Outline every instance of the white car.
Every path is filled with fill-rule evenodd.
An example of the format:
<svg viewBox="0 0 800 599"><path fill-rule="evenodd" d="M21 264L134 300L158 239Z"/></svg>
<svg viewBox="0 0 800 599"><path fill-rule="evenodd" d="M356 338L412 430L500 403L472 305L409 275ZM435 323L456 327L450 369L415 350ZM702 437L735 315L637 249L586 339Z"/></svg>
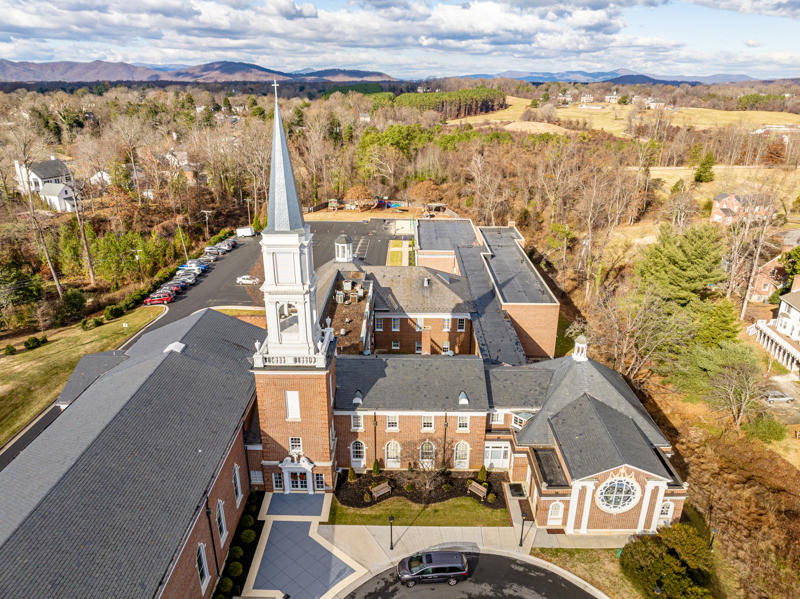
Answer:
<svg viewBox="0 0 800 599"><path fill-rule="evenodd" d="M794 397L790 396L783 392L775 389L770 389L764 396L765 401L769 404L778 403L786 403L794 401Z"/></svg>
<svg viewBox="0 0 800 599"><path fill-rule="evenodd" d="M251 275L241 275L236 280L236 284L241 285L247 285L258 284L260 281L260 279Z"/></svg>

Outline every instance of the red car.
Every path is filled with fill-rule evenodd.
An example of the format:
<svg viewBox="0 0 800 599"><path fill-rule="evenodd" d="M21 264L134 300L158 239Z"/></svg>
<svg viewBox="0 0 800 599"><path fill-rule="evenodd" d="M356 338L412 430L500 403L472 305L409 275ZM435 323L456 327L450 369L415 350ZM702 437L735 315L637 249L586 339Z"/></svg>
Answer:
<svg viewBox="0 0 800 599"><path fill-rule="evenodd" d="M174 301L174 296L169 294L156 294L158 295L153 295L145 299L143 303L146 305L161 304L166 304Z"/></svg>

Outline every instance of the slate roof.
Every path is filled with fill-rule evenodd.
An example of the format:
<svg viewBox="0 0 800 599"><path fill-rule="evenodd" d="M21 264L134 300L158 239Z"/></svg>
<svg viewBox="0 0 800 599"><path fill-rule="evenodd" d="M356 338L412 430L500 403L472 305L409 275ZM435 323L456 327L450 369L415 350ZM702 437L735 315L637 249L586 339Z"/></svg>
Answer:
<svg viewBox="0 0 800 599"><path fill-rule="evenodd" d="M468 313L474 310L467 282L464 277L445 273L431 268L419 266L371 266L364 268L374 282L375 310L380 311L411 313ZM426 278L429 282L427 287L424 283Z"/></svg>
<svg viewBox="0 0 800 599"><path fill-rule="evenodd" d="M296 232L304 230L304 222L284 130L276 94L274 110L272 150L268 204L268 220L264 231L268 233L285 232Z"/></svg>
<svg viewBox="0 0 800 599"><path fill-rule="evenodd" d="M143 335L126 353L126 359L100 376L0 474L0 588L4 597L27 598L79 597L86 599L115 597L152 598L157 590L201 504L206 491L229 446L255 390L248 360L253 351L253 341L262 337L264 330L212 310L205 310ZM186 345L182 352L163 352L164 347L177 340Z"/></svg>
<svg viewBox="0 0 800 599"><path fill-rule="evenodd" d="M490 401L495 408L523 408L538 409L542 407L546 398L553 371L531 365L515 367L501 366L487 368L487 373L490 389Z"/></svg>
<svg viewBox="0 0 800 599"><path fill-rule="evenodd" d="M44 180L62 177L71 174L69 169L64 162L58 159L52 159L33 163L30 168L31 172L35 173L38 177Z"/></svg>
<svg viewBox="0 0 800 599"><path fill-rule="evenodd" d="M553 441L548 420L567 405L585 393L590 394L612 408L633 419L652 445L658 447L668 447L669 443L621 375L615 371L593 360L578 362L569 356L561 358L535 363L530 368L553 372L546 393L546 398L541 408L526 424L524 428L515 434L518 444L549 446Z"/></svg>
<svg viewBox="0 0 800 599"><path fill-rule="evenodd" d="M64 405L68 405L82 393L100 376L124 361L127 357L123 351L114 350L100 353L86 355L81 358L55 402Z"/></svg>
<svg viewBox="0 0 800 599"><path fill-rule="evenodd" d="M387 410L408 411L412 410L449 411L484 411L488 409L483 363L479 357L466 355L458 356L383 355L365 356L338 355L336 363L336 386L334 407L338 410ZM460 405L458 398L462 391L468 395L468 405ZM362 404L356 407L352 401L358 390L362 395Z"/></svg>
<svg viewBox="0 0 800 599"><path fill-rule="evenodd" d="M673 478L657 456L655 450L632 419L588 394L583 394L553 415L548 420L572 479L580 479L624 465L629 465L669 480Z"/></svg>

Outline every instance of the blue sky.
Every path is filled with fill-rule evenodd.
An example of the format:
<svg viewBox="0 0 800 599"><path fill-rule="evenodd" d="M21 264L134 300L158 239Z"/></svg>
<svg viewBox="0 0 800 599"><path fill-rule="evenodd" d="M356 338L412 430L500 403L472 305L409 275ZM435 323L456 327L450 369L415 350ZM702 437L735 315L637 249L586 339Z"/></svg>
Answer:
<svg viewBox="0 0 800 599"><path fill-rule="evenodd" d="M0 0L0 58L15 60L106 60L153 64L196 64L217 60L239 60L287 71L310 67L341 67L383 71L398 77L420 77L513 70L553 71L629 69L653 74L707 75L717 73L741 73L763 78L800 76L800 0L693 0L689 2L662 0L481 0L451 1L417 0Z"/></svg>

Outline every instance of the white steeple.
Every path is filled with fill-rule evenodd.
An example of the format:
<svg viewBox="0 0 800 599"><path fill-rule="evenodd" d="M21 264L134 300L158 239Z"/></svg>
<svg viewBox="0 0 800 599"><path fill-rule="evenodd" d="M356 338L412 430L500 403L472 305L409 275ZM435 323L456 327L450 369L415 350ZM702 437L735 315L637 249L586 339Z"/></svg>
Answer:
<svg viewBox="0 0 800 599"><path fill-rule="evenodd" d="M261 289L264 294L267 330L267 339L258 347L254 357L254 367L260 368L276 365L325 366L328 347L333 337L332 328L322 330L318 323L317 300L317 278L314 270L312 254L312 236L307 225L303 222L277 99L277 83L273 82L276 90L272 156L267 226L262 233L261 245L265 276Z"/></svg>

